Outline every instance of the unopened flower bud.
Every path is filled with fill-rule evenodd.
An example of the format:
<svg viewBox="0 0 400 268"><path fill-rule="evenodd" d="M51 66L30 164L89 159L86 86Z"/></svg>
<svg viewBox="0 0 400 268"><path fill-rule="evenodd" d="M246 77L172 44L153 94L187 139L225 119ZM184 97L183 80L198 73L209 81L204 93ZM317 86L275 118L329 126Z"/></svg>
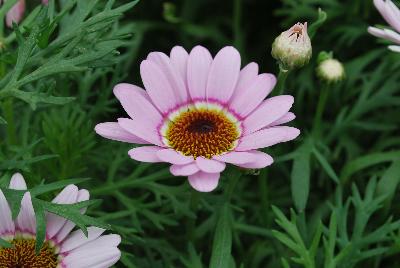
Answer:
<svg viewBox="0 0 400 268"><path fill-rule="evenodd" d="M340 81L344 79L345 77L345 71L342 63L336 59L332 58L332 54L327 53L325 52L321 52L319 56L319 62L318 66L316 70L317 76L323 81L329 83L335 83Z"/></svg>
<svg viewBox="0 0 400 268"><path fill-rule="evenodd" d="M275 40L272 46L272 56L279 61L279 62L284 69L288 70L301 67L308 63L312 55L312 48L311 41L308 35L307 28L307 22L303 24L298 23L293 26L288 30L280 34Z"/></svg>

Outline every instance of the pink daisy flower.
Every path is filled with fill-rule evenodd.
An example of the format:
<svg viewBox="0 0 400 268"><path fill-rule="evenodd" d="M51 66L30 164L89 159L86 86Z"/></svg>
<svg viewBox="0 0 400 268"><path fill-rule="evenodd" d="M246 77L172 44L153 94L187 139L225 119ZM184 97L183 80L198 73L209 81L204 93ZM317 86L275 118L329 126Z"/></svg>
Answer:
<svg viewBox="0 0 400 268"><path fill-rule="evenodd" d="M120 257L120 252L117 247L121 242L120 236L116 235L101 235L105 230L99 228L93 227L88 228L88 237L85 236L81 230L73 231L75 225L71 222L58 216L51 214L47 214L46 240L41 250L40 254L36 255L35 252L36 223L34 210L32 205L30 193L26 192L23 198L20 213L16 219L12 220L10 208L1 189L0 192L0 238L5 239L15 246L11 248L0 248L0 267L61 268L105 268L110 267L118 261ZM69 185L53 200L54 203L65 204L71 204L87 200L89 199L89 192L83 189L79 190L75 185ZM19 190L26 190L27 186L21 174L15 174L11 180L9 188Z"/></svg>
<svg viewBox="0 0 400 268"><path fill-rule="evenodd" d="M395 31L388 29L381 29L374 27L369 27L368 30L369 33L377 37L386 39L393 42L398 45L392 45L388 47L391 51L400 52L400 10L392 1L388 0L374 0L374 4L377 9L386 21Z"/></svg>
<svg viewBox="0 0 400 268"><path fill-rule="evenodd" d="M289 112L294 100L292 96L285 95L274 97L264 100L276 84L275 75L265 73L258 75L258 65L252 62L240 70L241 59L237 50L232 47L225 47L213 58L208 50L198 45L189 54L181 47L177 46L172 49L169 57L161 52L152 52L140 65L141 75L146 91L138 86L127 84L118 84L114 89L114 93L121 103L130 118L119 118L117 122L110 122L98 124L95 129L98 134L109 139L126 142L145 145L132 149L128 152L131 158L145 162L166 162L172 164L169 171L176 176L188 176L190 185L198 191L207 192L214 190L217 186L221 173L228 163L244 168L262 168L272 164L273 158L267 154L257 150L294 139L300 134L298 129L281 125L294 119L295 115Z"/></svg>

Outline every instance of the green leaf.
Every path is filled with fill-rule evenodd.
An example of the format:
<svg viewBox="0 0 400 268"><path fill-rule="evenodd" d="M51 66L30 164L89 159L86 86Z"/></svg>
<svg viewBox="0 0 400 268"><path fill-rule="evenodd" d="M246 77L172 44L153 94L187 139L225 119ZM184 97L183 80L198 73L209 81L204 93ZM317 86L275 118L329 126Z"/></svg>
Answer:
<svg viewBox="0 0 400 268"><path fill-rule="evenodd" d="M353 174L361 170L372 166L378 164L386 162L393 161L399 158L400 158L400 151L391 151L389 152L382 152L372 153L368 155L362 156L351 161L346 164L342 170L341 175L340 177L342 182L346 182Z"/></svg>
<svg viewBox="0 0 400 268"><path fill-rule="evenodd" d="M339 183L339 178L336 173L331 166L324 156L314 147L312 151L322 167L328 175L334 182Z"/></svg>
<svg viewBox="0 0 400 268"><path fill-rule="evenodd" d="M327 18L327 13L325 12L320 8L318 10L318 16L317 20L312 23L309 27L308 29L308 33L311 39L314 37L318 29L323 25Z"/></svg>
<svg viewBox="0 0 400 268"><path fill-rule="evenodd" d="M59 105L64 105L71 102L71 101L75 100L75 97L60 97L52 96L46 93L38 92L27 92L19 90L13 90L10 94L10 95L22 100L29 104L34 111L36 108L38 103L43 103Z"/></svg>
<svg viewBox="0 0 400 268"><path fill-rule="evenodd" d="M13 220L14 218L15 220L20 211L21 206L21 202L26 191L20 190L5 189L1 189L3 193L7 200L11 210Z"/></svg>
<svg viewBox="0 0 400 268"><path fill-rule="evenodd" d="M290 268L290 265L286 259L282 257L281 259L281 263L283 268Z"/></svg>
<svg viewBox="0 0 400 268"><path fill-rule="evenodd" d="M90 200L81 202L74 204L58 204L45 201L36 198L32 198L32 202L36 217L36 238L36 251L39 252L43 245L45 237L46 229L46 223L45 212L49 212L64 218L73 222L77 227L81 229L83 233L88 236L87 227L94 226L105 229L111 229L110 225L105 223L102 221L83 214L85 208L91 205L98 204L101 200Z"/></svg>
<svg viewBox="0 0 400 268"><path fill-rule="evenodd" d="M7 124L7 122L4 118L0 116L0 124Z"/></svg>
<svg viewBox="0 0 400 268"><path fill-rule="evenodd" d="M313 239L311 243L310 249L309 249L311 257L314 258L316 257L318 249L322 234L323 226L322 221L318 222L317 228L314 235Z"/></svg>
<svg viewBox="0 0 400 268"><path fill-rule="evenodd" d="M397 189L398 185L400 181L400 160L398 159L394 161L393 162L389 168L385 171L378 183L377 188L377 193L380 195L386 195L389 201L390 200L392 199Z"/></svg>
<svg viewBox="0 0 400 268"><path fill-rule="evenodd" d="M49 192L59 189L63 188L68 185L73 184L79 184L87 181L91 179L87 178L78 178L76 179L71 179L59 181L47 184L42 184L30 189L30 192L33 197Z"/></svg>
<svg viewBox="0 0 400 268"><path fill-rule="evenodd" d="M13 245L10 243L0 238L0 251L1 249L2 248L11 248Z"/></svg>
<svg viewBox="0 0 400 268"><path fill-rule="evenodd" d="M210 268L229 268L229 261L231 257L232 238L231 221L231 213L229 203L225 202L220 209L219 212L217 224L214 237L212 252L210 263Z"/></svg>
<svg viewBox="0 0 400 268"><path fill-rule="evenodd" d="M310 187L310 159L312 147L310 140L306 140L298 149L296 152L297 154L294 159L291 175L291 185L292 197L297 210L300 212L304 211L307 203Z"/></svg>
<svg viewBox="0 0 400 268"><path fill-rule="evenodd" d="M335 263L333 258L335 249L337 233L337 217L335 211L332 211L330 218L330 220L328 230L328 236L327 240L324 240L325 256L325 266L323 267L329 268L334 267Z"/></svg>
<svg viewBox="0 0 400 268"><path fill-rule="evenodd" d="M32 199L32 204L34 209L36 222L36 243L35 247L36 253L37 255L39 253L42 247L45 240L46 232L46 221L47 223L45 211L43 204L40 200L33 198Z"/></svg>

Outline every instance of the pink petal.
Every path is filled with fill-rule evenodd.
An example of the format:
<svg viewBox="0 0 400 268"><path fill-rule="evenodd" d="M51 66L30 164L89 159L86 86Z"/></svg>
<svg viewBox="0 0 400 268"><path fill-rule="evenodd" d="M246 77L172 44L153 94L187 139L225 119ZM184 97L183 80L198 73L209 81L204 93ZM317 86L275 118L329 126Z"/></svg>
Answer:
<svg viewBox="0 0 400 268"><path fill-rule="evenodd" d="M54 203L61 204L72 204L76 203L78 195L78 187L74 185L68 185L70 186L65 187L55 198L52 202ZM66 219L51 213L48 213L46 219L47 217L47 223L46 230L47 238L50 239L54 237L61 229L67 221Z"/></svg>
<svg viewBox="0 0 400 268"><path fill-rule="evenodd" d="M42 0L42 4L47 5L48 5L48 0Z"/></svg>
<svg viewBox="0 0 400 268"><path fill-rule="evenodd" d="M72 254L69 255L64 258L61 263L61 267L86 268L90 267L91 268L105 268L112 267L119 259L122 253L115 247L108 247L102 246L104 247L99 247L87 248L84 250L78 250Z"/></svg>
<svg viewBox="0 0 400 268"><path fill-rule="evenodd" d="M175 176L187 176L192 175L198 172L199 170L199 169L196 164L197 163L189 163L191 164L183 165L171 165L170 170L171 174L172 174Z"/></svg>
<svg viewBox="0 0 400 268"><path fill-rule="evenodd" d="M231 99L230 108L234 110L238 114L243 117L244 117L251 113L265 98L272 90L276 83L276 79L274 75L270 74L260 74L253 82L249 84L247 90L238 91L236 95Z"/></svg>
<svg viewBox="0 0 400 268"><path fill-rule="evenodd" d="M388 29L380 29L373 27L369 27L368 30L369 33L375 36L380 38L384 38L393 42L400 44L400 34Z"/></svg>
<svg viewBox="0 0 400 268"><path fill-rule="evenodd" d="M67 221L57 234L55 238L53 238L54 242L58 244L59 243L65 240L65 239L71 232L74 229L75 225L73 222L69 221ZM82 189L78 191L77 203L89 200L90 196L89 192L86 189ZM84 209L81 209L81 213L83 214L85 213L87 209L86 208L82 208Z"/></svg>
<svg viewBox="0 0 400 268"><path fill-rule="evenodd" d="M61 246L60 253L66 253L83 245L96 239L101 235L103 234L105 230L100 228L94 227L89 227L88 230L88 236L87 238L81 230L77 230L70 234L67 239L63 242Z"/></svg>
<svg viewBox="0 0 400 268"><path fill-rule="evenodd" d="M217 161L212 159L208 159L203 157L197 157L196 159L196 163L200 170L207 173L219 173L223 171L225 169L226 165L225 163Z"/></svg>
<svg viewBox="0 0 400 268"><path fill-rule="evenodd" d="M157 156L157 152L163 149L162 147L154 146L142 146L144 147L139 147L129 150L128 154L132 159L143 162L147 162L151 163L162 162L162 160Z"/></svg>
<svg viewBox="0 0 400 268"><path fill-rule="evenodd" d="M26 192L22 200L21 205L21 209L17 218L15 222L15 226L17 230L24 233L35 234L36 232L36 221L35 214L32 203L31 198L30 192Z"/></svg>
<svg viewBox="0 0 400 268"><path fill-rule="evenodd" d="M188 53L183 47L179 46L174 46L170 53L170 58L172 66L176 69L181 76L186 85L187 79L187 74L186 76L187 70Z"/></svg>
<svg viewBox="0 0 400 268"><path fill-rule="evenodd" d="M6 22L7 26L11 28L12 27L12 23L14 22L18 24L22 19L25 11L25 0L20 0L7 12L6 17Z"/></svg>
<svg viewBox="0 0 400 268"><path fill-rule="evenodd" d="M9 187L10 189L19 190L26 190L27 188L26 182L25 181L23 177L20 173L15 173L12 177L10 181Z"/></svg>
<svg viewBox="0 0 400 268"><path fill-rule="evenodd" d="M15 230L14 222L13 222L11 214L11 211L7 201L2 191L0 189L0 237L4 237L8 235L14 234Z"/></svg>
<svg viewBox="0 0 400 268"><path fill-rule="evenodd" d="M386 36L385 32L381 29L374 27L370 27L372 26L368 27L368 32L373 35L380 38L386 38Z"/></svg>
<svg viewBox="0 0 400 268"><path fill-rule="evenodd" d="M282 126L278 127L274 127L261 130L248 135L243 137L238 146L234 149L237 151L246 151L254 149L262 148L267 147L283 142L291 140L297 137L301 133L298 129L291 127Z"/></svg>
<svg viewBox="0 0 400 268"><path fill-rule="evenodd" d="M389 29L385 29L384 31L386 34L386 38L391 41L396 42L394 43L400 44L400 34L397 33Z"/></svg>
<svg viewBox="0 0 400 268"><path fill-rule="evenodd" d="M236 87L232 96L231 99L235 99L238 95L243 94L242 91L246 91L243 93L246 93L249 87L256 79L258 75L258 72L259 68L257 64L253 62L252 62L247 65L240 71L238 81Z"/></svg>
<svg viewBox="0 0 400 268"><path fill-rule="evenodd" d="M159 134L157 130L157 126L152 125L141 117L136 117L132 119L122 118L118 118L118 123L121 128L142 139L150 143L161 146L164 146L161 141L160 135Z"/></svg>
<svg viewBox="0 0 400 268"><path fill-rule="evenodd" d="M386 2L382 0L373 0L375 6L379 12L388 23L391 24L391 19L388 15L386 9Z"/></svg>
<svg viewBox="0 0 400 268"><path fill-rule="evenodd" d="M211 65L208 79L207 83L206 94L206 99L215 99L225 103L230 99L233 93L238 80L240 69L241 60L239 52L233 47L229 46L220 50L215 57Z"/></svg>
<svg viewBox="0 0 400 268"><path fill-rule="evenodd" d="M190 95L193 100L200 99L205 99L206 93L207 82L210 69L212 61L212 57L208 50L201 46L195 46L191 51L188 59L187 72L188 87Z"/></svg>
<svg viewBox="0 0 400 268"><path fill-rule="evenodd" d="M162 113L166 113L178 105L180 98L177 97L174 89L170 83L168 79L162 70L157 64L153 62L148 60L143 60L140 66L140 71L143 82L149 96L154 104Z"/></svg>
<svg viewBox="0 0 400 268"><path fill-rule="evenodd" d="M222 155L216 156L215 156L212 158L221 162L230 163L230 164L239 165L255 161L255 159L254 154L253 154L246 152L239 152L233 151Z"/></svg>
<svg viewBox="0 0 400 268"><path fill-rule="evenodd" d="M289 112L287 113L283 116L277 120L268 125L268 127L276 126L280 125L285 124L295 119L296 117L293 113Z"/></svg>
<svg viewBox="0 0 400 268"><path fill-rule="evenodd" d="M188 94L185 83L180 72L173 65L172 67L171 61L169 57L163 53L159 52L153 52L149 54L147 59L157 64L167 79L169 84L173 90L178 101L178 103L185 103L188 99Z"/></svg>
<svg viewBox="0 0 400 268"><path fill-rule="evenodd" d="M95 130L96 133L105 138L118 141L131 143L142 144L146 144L150 143L146 141L125 130L121 127L119 125L117 122L104 122L106 123L101 123L96 125Z"/></svg>
<svg viewBox="0 0 400 268"><path fill-rule="evenodd" d="M248 153L251 153L255 159L255 160L249 163L247 163L239 165L240 167L253 169L258 169L263 168L272 164L273 162L273 158L269 155L265 153L258 151L251 151Z"/></svg>
<svg viewBox="0 0 400 268"><path fill-rule="evenodd" d="M190 185L196 190L200 192L209 192L215 190L218 185L219 180L220 176L220 173L209 173L201 172L201 171L188 177Z"/></svg>
<svg viewBox="0 0 400 268"><path fill-rule="evenodd" d="M164 149L157 152L157 156L163 161L169 163L178 165L182 165L189 164L193 162L193 157L186 156L172 149Z"/></svg>
<svg viewBox="0 0 400 268"><path fill-rule="evenodd" d="M386 1L385 3L385 7L384 12L386 16L383 17L387 18L388 23L397 31L400 32L400 13L397 7L390 1Z"/></svg>
<svg viewBox="0 0 400 268"><path fill-rule="evenodd" d="M131 118L140 117L146 121L150 124L155 126L159 125L162 120L162 116L153 105L150 101L147 94L144 90L139 87L133 85L127 84L119 84L115 86L113 91L115 95L121 103L124 109L128 114Z"/></svg>
<svg viewBox="0 0 400 268"><path fill-rule="evenodd" d="M243 121L244 135L249 134L261 129L282 117L284 115L289 111L295 99L291 96L285 95L281 95L283 96L278 96L270 98L266 100L253 112Z"/></svg>

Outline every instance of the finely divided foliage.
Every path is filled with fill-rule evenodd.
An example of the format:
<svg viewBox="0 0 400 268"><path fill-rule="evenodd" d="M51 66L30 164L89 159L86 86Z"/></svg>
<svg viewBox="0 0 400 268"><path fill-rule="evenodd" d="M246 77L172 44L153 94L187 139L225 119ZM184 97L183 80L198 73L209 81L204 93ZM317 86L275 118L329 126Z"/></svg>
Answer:
<svg viewBox="0 0 400 268"><path fill-rule="evenodd" d="M58 0L40 1L0 0L0 267L153 267L221 268L242 267L370 268L399 266L400 230L398 185L400 180L400 61L399 52L400 1L380 0L293 0L271 1L173 1L85 0ZM312 58L308 64L298 69L282 68L270 54L274 40L280 33L306 22L312 46ZM280 131L267 139L261 134L246 140L246 136L281 128L292 131L285 139ZM96 131L104 137L130 143L116 142L101 138L93 131L97 124ZM295 138L301 129L301 134L294 140L269 147L273 144Z"/></svg>

